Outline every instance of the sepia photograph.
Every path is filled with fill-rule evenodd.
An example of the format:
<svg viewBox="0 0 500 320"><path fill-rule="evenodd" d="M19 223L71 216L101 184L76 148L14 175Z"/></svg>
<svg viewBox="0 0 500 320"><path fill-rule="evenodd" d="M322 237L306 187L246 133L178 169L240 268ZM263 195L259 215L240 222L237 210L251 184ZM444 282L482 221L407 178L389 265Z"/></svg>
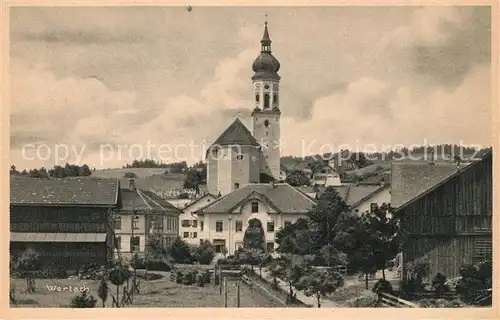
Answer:
<svg viewBox="0 0 500 320"><path fill-rule="evenodd" d="M3 287L13 308L493 308L493 147L497 137L494 119L496 69L492 63L495 8L490 5L310 6L202 6L194 3L174 6L164 3L145 6L139 1L132 5L58 6L14 5L8 6L8 114L10 176L5 183L9 185L9 283Z"/></svg>

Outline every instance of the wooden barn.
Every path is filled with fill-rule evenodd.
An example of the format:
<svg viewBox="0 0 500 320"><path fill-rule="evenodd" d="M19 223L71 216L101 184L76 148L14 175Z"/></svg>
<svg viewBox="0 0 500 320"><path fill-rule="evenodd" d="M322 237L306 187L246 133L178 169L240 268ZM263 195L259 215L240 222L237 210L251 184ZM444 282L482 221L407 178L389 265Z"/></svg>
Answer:
<svg viewBox="0 0 500 320"><path fill-rule="evenodd" d="M88 264L106 265L113 260L114 232L112 224L113 220L113 212L119 208L121 203L119 181L115 179L74 178L60 179L43 179L19 178L11 177L10 190L10 253L12 257L18 255L28 248L36 250L40 255L44 264L44 268L55 268L65 270L74 270Z"/></svg>
<svg viewBox="0 0 500 320"><path fill-rule="evenodd" d="M416 180L411 181L410 176L405 170L404 166L393 166L393 176L392 203L401 217L401 231L404 239L402 253L403 265L403 278L406 274L404 265L422 257L430 263L430 279L439 272L449 278L458 276L461 266L478 262L492 256L492 183L493 179L492 164L492 154L490 150L479 160L462 167L455 166L453 174L449 169L437 171L433 166L438 164L427 164L432 168L421 171ZM418 180L424 180L424 188L412 197L408 199L408 194L412 194L413 183L418 184Z"/></svg>

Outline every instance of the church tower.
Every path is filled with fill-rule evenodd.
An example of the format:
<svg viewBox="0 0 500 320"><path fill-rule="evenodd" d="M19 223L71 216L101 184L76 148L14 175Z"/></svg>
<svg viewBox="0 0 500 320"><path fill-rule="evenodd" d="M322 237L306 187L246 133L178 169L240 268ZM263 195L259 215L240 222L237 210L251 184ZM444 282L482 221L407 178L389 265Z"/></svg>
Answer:
<svg viewBox="0 0 500 320"><path fill-rule="evenodd" d="M252 67L254 74L251 78L253 82L254 102L254 108L252 113L253 127L253 136L261 145L262 152L263 156L260 165L262 173L279 181L280 173L280 119L281 113L280 109L279 88L279 83L281 78L278 74L280 67L279 61L272 55L271 46L271 41L268 30L266 17L264 32L261 42L261 50L260 54L253 63Z"/></svg>

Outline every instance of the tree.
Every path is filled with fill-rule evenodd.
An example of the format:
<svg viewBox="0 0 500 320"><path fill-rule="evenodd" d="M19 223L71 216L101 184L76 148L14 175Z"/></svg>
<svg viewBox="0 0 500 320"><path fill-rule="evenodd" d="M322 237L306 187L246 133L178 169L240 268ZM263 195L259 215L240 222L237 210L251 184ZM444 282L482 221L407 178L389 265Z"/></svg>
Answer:
<svg viewBox="0 0 500 320"><path fill-rule="evenodd" d="M98 295L102 301L103 307L104 308L105 308L105 304L108 296L108 293L109 289L108 284L104 275L101 278L98 289Z"/></svg>
<svg viewBox="0 0 500 320"><path fill-rule="evenodd" d="M326 189L319 198L317 204L308 214L310 220L309 225L310 235L313 245L310 249L310 253L318 254L320 249L325 245L332 243L335 238L335 227L339 218L349 212L348 206L333 187L327 187Z"/></svg>
<svg viewBox="0 0 500 320"><path fill-rule="evenodd" d="M20 173L18 172L15 165L11 165L10 171L10 175L16 175Z"/></svg>
<svg viewBox="0 0 500 320"><path fill-rule="evenodd" d="M207 176L207 171L206 164L199 164L198 167L191 167L187 172L183 187L186 189L194 189L198 191L200 186L206 184Z"/></svg>
<svg viewBox="0 0 500 320"><path fill-rule="evenodd" d="M176 263L192 263L193 261L190 248L186 241L185 241L179 237L176 237L176 238L170 247L168 251L169 254L173 259Z"/></svg>
<svg viewBox="0 0 500 320"><path fill-rule="evenodd" d="M130 277L131 275L128 269L120 262L118 262L109 272L109 278L112 284L116 286L116 306L119 307L120 305L119 287L123 285Z"/></svg>
<svg viewBox="0 0 500 320"><path fill-rule="evenodd" d="M376 272L378 263L375 250L373 246L374 244L370 228L368 228L369 222L365 216L358 216L354 214L348 214L340 217L335 227L335 237L332 244L341 251L346 254L348 262L347 266L350 271L359 271L365 275L365 286L368 290L368 285L369 275Z"/></svg>
<svg viewBox="0 0 500 320"><path fill-rule="evenodd" d="M397 219L392 214L392 210L390 206L384 203L379 207L377 207L373 212L365 213L364 217L366 220L365 228L369 230L371 236L370 239L375 256L377 267L378 270L382 270L382 279L386 281L385 274L385 269L388 261L392 259L397 255L399 247L398 228Z"/></svg>
<svg viewBox="0 0 500 320"><path fill-rule="evenodd" d="M199 263L200 264L207 265L211 264L215 256L215 250L213 246L210 242L209 240L204 240L200 245L195 247L194 254L194 259L198 261Z"/></svg>
<svg viewBox="0 0 500 320"><path fill-rule="evenodd" d="M265 252L265 234L260 219L254 218L249 220L249 225L245 232L243 240L243 247L246 249L257 249Z"/></svg>
<svg viewBox="0 0 500 320"><path fill-rule="evenodd" d="M299 218L296 222L291 225L281 229L276 233L275 237L275 241L278 245L277 252L281 253L300 254L308 254L313 246L311 242L310 232L309 227L309 219Z"/></svg>
<svg viewBox="0 0 500 320"><path fill-rule="evenodd" d="M16 265L16 269L20 271L26 281L27 287L27 293L35 293L35 275L36 271L40 270L42 263L39 253L32 248L28 248L24 251L23 251L17 260Z"/></svg>
<svg viewBox="0 0 500 320"><path fill-rule="evenodd" d="M86 290L81 293L81 294L74 297L73 298L71 302L71 307L74 308L94 308L97 302L97 298L96 300L92 295L88 295L87 290Z"/></svg>
<svg viewBox="0 0 500 320"><path fill-rule="evenodd" d="M306 274L302 276L296 284L296 289L303 290L306 296L315 296L317 300L317 305L319 309L321 306L321 298L330 293L335 292L337 288L343 286L343 279L341 275L332 268L326 271L320 271L316 269L311 270Z"/></svg>
<svg viewBox="0 0 500 320"><path fill-rule="evenodd" d="M289 286L289 290L290 298L293 302L295 296L293 288L299 281L302 276L307 273L311 271L311 266L312 256L308 255L304 256L296 255L285 254L278 258L278 265L275 271L279 278L283 279Z"/></svg>
<svg viewBox="0 0 500 320"><path fill-rule="evenodd" d="M309 177L303 171L297 170L292 170L287 176L285 182L295 187L307 185L310 185L311 181Z"/></svg>

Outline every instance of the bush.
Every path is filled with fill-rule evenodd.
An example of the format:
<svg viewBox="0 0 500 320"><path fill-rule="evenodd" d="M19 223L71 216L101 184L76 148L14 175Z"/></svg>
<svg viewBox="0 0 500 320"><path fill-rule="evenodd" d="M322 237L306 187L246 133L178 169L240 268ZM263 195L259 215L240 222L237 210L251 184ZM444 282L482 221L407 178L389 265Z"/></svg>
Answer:
<svg viewBox="0 0 500 320"><path fill-rule="evenodd" d="M463 305L459 300L447 301L449 300L441 299L423 299L419 301L419 306L423 308L455 308L462 307Z"/></svg>
<svg viewBox="0 0 500 320"><path fill-rule="evenodd" d="M181 271L177 271L176 274L176 283L178 284L182 284L183 278L183 273Z"/></svg>
<svg viewBox="0 0 500 320"><path fill-rule="evenodd" d="M163 259L153 259L149 260L149 258L146 262L148 271L171 271L173 266L171 262L167 260Z"/></svg>
<svg viewBox="0 0 500 320"><path fill-rule="evenodd" d="M447 291L447 286L445 285L446 281L446 277L440 273L437 273L432 282L432 289L437 296L439 296L443 293Z"/></svg>
<svg viewBox="0 0 500 320"><path fill-rule="evenodd" d="M79 295L72 298L70 306L73 308L94 308L97 302L97 298L96 300L92 295L88 295L86 290Z"/></svg>
<svg viewBox="0 0 500 320"><path fill-rule="evenodd" d="M387 293L391 293L394 291L390 282L386 280L380 279L381 280L377 281L373 287L372 291L375 293L382 293L380 292Z"/></svg>
<svg viewBox="0 0 500 320"><path fill-rule="evenodd" d="M369 291L365 291L362 295L353 299L348 300L347 303L349 307L366 308L372 308L379 307L378 299L378 295L374 293Z"/></svg>
<svg viewBox="0 0 500 320"><path fill-rule="evenodd" d="M403 293L417 293L423 291L423 286L422 282L418 279L405 279L400 281L400 291Z"/></svg>
<svg viewBox="0 0 500 320"><path fill-rule="evenodd" d="M197 277L196 279L197 271L185 271L182 276L182 284L185 285L191 285L195 283L197 279Z"/></svg>

